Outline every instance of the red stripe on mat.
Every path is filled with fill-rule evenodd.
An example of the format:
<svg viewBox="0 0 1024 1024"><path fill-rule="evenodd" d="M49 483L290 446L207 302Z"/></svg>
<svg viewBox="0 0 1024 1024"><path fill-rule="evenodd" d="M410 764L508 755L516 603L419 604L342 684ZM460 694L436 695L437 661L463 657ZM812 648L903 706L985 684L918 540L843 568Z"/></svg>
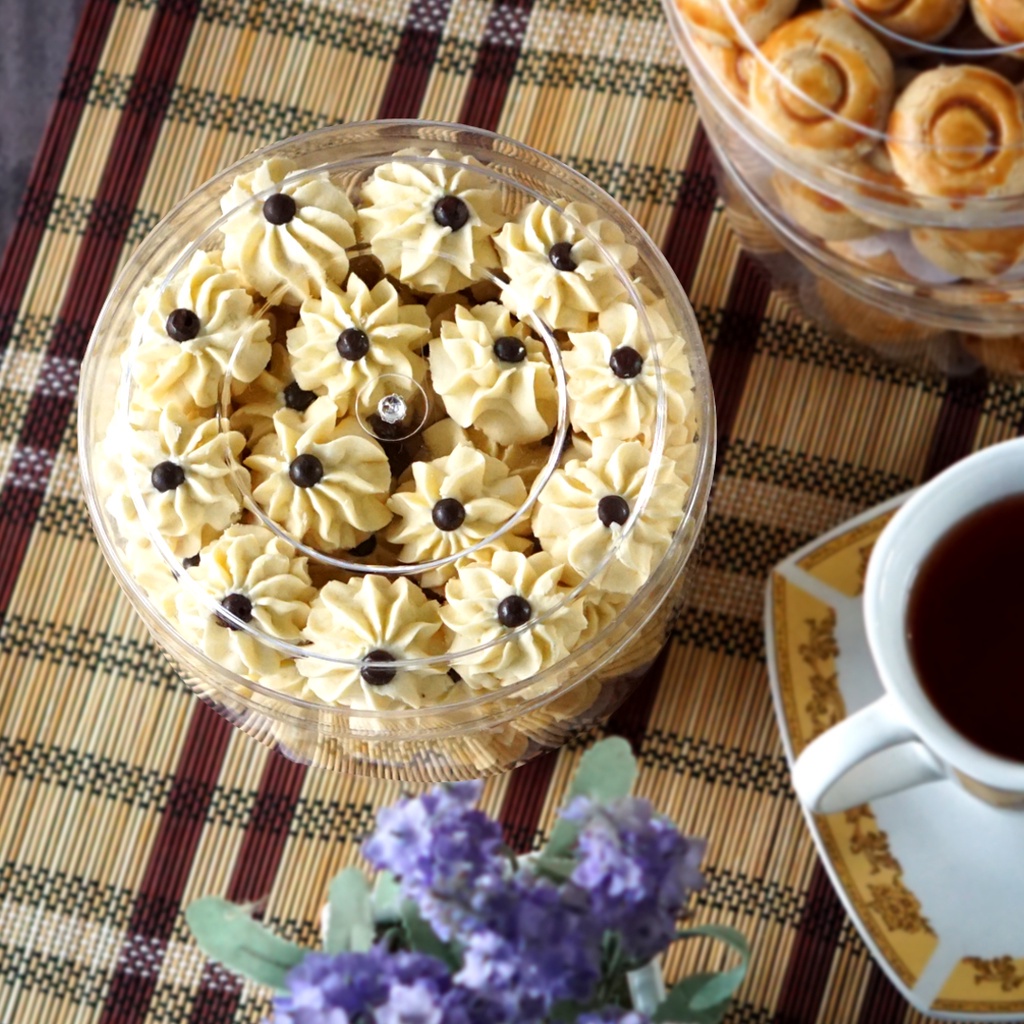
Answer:
<svg viewBox="0 0 1024 1024"><path fill-rule="evenodd" d="M80 362L92 326L108 291L199 5L177 1L161 5L152 21L134 79L107 160L96 199L44 361L38 388L31 398L8 479L0 495L0 611L6 609L53 466L53 455L67 428L75 397L66 390L54 395L47 386L47 367ZM141 1003L139 985L150 981L138 970L147 968L153 946L167 942L178 909L175 895L184 885L231 730L226 722L205 707L194 712L168 802L129 925L129 939L121 951L104 1008L103 1021L131 1021ZM78 123L69 113L58 113L46 137L36 169L44 186L59 181L59 168L48 163L66 152ZM75 42L95 61L102 46L99 27L109 28L110 5L94 3L88 7ZM65 99L73 115L92 78L81 56L68 73ZM21 235L6 257L16 259L29 236Z"/></svg>
<svg viewBox="0 0 1024 1024"><path fill-rule="evenodd" d="M816 861L794 944L791 953L776 1011L772 1018L772 1024L812 1024L819 1019L819 1011L829 978L838 940L846 915L820 861Z"/></svg>
<svg viewBox="0 0 1024 1024"><path fill-rule="evenodd" d="M883 1022L899 1022L905 1018L909 1005L878 965L872 962L871 971L864 995L857 1024L883 1024Z"/></svg>
<svg viewBox="0 0 1024 1024"><path fill-rule="evenodd" d="M116 4L108 0L88 0L72 43L68 64L23 196L17 222L0 261L0 354L8 346L16 317L45 231L46 222L52 207L85 106L87 96L108 35Z"/></svg>
<svg viewBox="0 0 1024 1024"><path fill-rule="evenodd" d="M76 366L81 360L93 325L108 292L130 219L137 201L199 3L178 1L162 4L153 19L135 77L107 161L96 199L44 360L37 388L30 400L8 476L0 495L0 617L5 613L53 467L53 455L65 432L76 397L65 387L55 394L48 389L48 367L60 368L67 360ZM50 139L44 141L43 151L50 149ZM65 131L62 121L58 133Z"/></svg>
<svg viewBox="0 0 1024 1024"><path fill-rule="evenodd" d="M663 253L686 291L692 286L716 200L717 190L713 170L712 152L704 128L698 124L694 137L663 249Z"/></svg>
<svg viewBox="0 0 1024 1024"><path fill-rule="evenodd" d="M128 935L121 951L104 1003L100 1024L127 1024L144 1019L155 988L161 962L179 910L181 896L185 887L232 732L230 723L206 704L197 700L178 763L167 806L163 812L127 930Z"/></svg>
<svg viewBox="0 0 1024 1024"><path fill-rule="evenodd" d="M495 0L487 19L481 44L459 118L462 123L493 131L497 129L526 34L533 0Z"/></svg>
<svg viewBox="0 0 1024 1024"><path fill-rule="evenodd" d="M988 380L984 371L978 371L969 376L951 379L944 396L924 472L924 478L928 480L968 454L973 450L982 411L987 394Z"/></svg>
<svg viewBox="0 0 1024 1024"><path fill-rule="evenodd" d="M378 118L414 118L418 116L438 50L452 0L413 0L399 43L390 75L379 107Z"/></svg>
<svg viewBox="0 0 1024 1024"><path fill-rule="evenodd" d="M290 827L306 776L307 766L293 762L273 751L268 761L236 861L226 898L235 902L258 902L271 891L285 849ZM234 977L226 984L220 971L216 977L208 961L204 966L203 977L188 1019L191 1024L212 1024L232 1020L237 1010L242 988L240 980Z"/></svg>

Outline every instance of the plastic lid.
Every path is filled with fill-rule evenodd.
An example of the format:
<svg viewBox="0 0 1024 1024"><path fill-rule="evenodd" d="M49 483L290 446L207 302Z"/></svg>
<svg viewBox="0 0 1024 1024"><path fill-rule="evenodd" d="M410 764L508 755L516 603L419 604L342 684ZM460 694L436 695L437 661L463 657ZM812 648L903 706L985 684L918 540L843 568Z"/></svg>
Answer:
<svg viewBox="0 0 1024 1024"><path fill-rule="evenodd" d="M323 702L375 713L463 701L525 684L599 636L644 587L691 510L694 476L705 471L708 442L700 433L708 398L695 393L690 361L694 334L638 263L634 227L619 211L545 194L531 174L511 175L506 161L479 162L449 144L418 143L393 154L297 167L273 156L220 186L222 212L135 301L134 325L122 362L113 425L105 443L125 482L104 504L114 530L121 534L124 565L151 606L210 660L295 703Z"/></svg>

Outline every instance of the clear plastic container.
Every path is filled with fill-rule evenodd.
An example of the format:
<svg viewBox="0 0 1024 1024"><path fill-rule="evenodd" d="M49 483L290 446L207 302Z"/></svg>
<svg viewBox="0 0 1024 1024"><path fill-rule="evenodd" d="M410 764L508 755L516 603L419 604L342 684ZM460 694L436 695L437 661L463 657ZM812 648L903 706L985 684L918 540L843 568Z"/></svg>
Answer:
<svg viewBox="0 0 1024 1024"><path fill-rule="evenodd" d="M714 406L703 348L690 306L669 266L641 228L605 192L557 161L501 136L456 125L387 120L328 128L266 147L197 189L162 221L127 263L103 308L81 371L79 442L86 500L102 550L123 590L190 688L238 727L293 759L331 769L422 781L475 777L511 768L608 716L642 678L668 635L695 560L714 464ZM504 381L533 381L504 405L479 383L480 366L451 370L470 341L492 347ZM620 327L632 341L593 362L634 405L603 408L588 388L589 346L614 345ZM395 182L431 190L422 216L394 216ZM466 252L451 241L467 223L484 238L503 238ZM502 434L528 431L539 414L546 437L526 442ZM327 321L330 344L310 356L318 324ZM431 259L421 259L423 238L443 227ZM639 440L611 436L638 415ZM595 509L600 529L578 510L607 490ZM461 540L458 531L476 515L487 524ZM553 277L529 247L547 246ZM562 242L537 241L536 231L561 231ZM617 491L612 474L633 473Z"/></svg>
<svg viewBox="0 0 1024 1024"><path fill-rule="evenodd" d="M1021 9L1017 0L918 0L896 4L875 0L822 0L797 5L789 0L664 0L666 12L685 59L701 117L718 158L767 218L786 251L878 313L880 323L890 316L911 325L911 340L934 339L937 365L967 368L972 359L947 360L950 336L965 342L964 349L997 370L1011 369L1004 357L993 362L987 353L1024 348L1024 47L1012 24ZM821 303L803 303L806 313L834 331L835 319L821 318ZM989 17L990 38L979 26L983 10ZM1001 3L1011 14L1000 21Z"/></svg>

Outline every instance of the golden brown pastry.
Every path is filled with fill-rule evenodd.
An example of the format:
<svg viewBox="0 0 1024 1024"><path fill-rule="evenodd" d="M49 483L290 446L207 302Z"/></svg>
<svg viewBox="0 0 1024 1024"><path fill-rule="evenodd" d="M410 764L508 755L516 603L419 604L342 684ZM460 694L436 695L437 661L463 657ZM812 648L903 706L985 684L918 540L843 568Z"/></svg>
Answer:
<svg viewBox="0 0 1024 1024"><path fill-rule="evenodd" d="M1019 0L971 0L972 13L978 26L987 37L1002 47L1024 44L1024 4ZM1024 50L1014 56L1024 60Z"/></svg>
<svg viewBox="0 0 1024 1024"><path fill-rule="evenodd" d="M852 8L862 13L864 17L896 36L921 42L935 42L945 37L956 27L966 7L966 0L824 0L825 6L833 8ZM887 46L899 45L891 36L884 33L880 37ZM1020 0L1011 0L1014 4Z"/></svg>
<svg viewBox="0 0 1024 1024"><path fill-rule="evenodd" d="M911 233L911 239L916 249L926 258L950 274L972 280L977 280L1000 276L1024 260L1024 227L1009 227L993 229L960 229L916 228Z"/></svg>
<svg viewBox="0 0 1024 1024"><path fill-rule="evenodd" d="M713 44L725 46L743 42L724 7L729 7L740 24L754 43L763 42L773 30L787 20L793 13L798 5L798 0L676 0L677 7L692 29L694 36Z"/></svg>
<svg viewBox="0 0 1024 1024"><path fill-rule="evenodd" d="M792 221L812 235L825 240L842 241L864 238L876 233L878 228L868 223L842 203L804 184L792 176L783 172L776 172L772 180L775 191L782 209Z"/></svg>
<svg viewBox="0 0 1024 1024"><path fill-rule="evenodd" d="M914 345L935 337L939 332L935 328L896 316L847 292L829 279L819 277L815 282L815 300L826 323L831 322L834 328L854 340L870 346L885 346L891 349L895 345Z"/></svg>
<svg viewBox="0 0 1024 1024"><path fill-rule="evenodd" d="M770 226L754 208L739 188L730 173L723 173L719 179L719 189L725 205L725 215L741 246L749 252L766 255L785 251L783 246Z"/></svg>
<svg viewBox="0 0 1024 1024"><path fill-rule="evenodd" d="M851 185L857 193L872 201L872 205L855 204L856 213L865 221L885 230L903 230L908 226L904 212L913 202L901 178L896 174L885 146L881 143L865 157L844 169L847 173L840 179L843 185ZM885 204L881 209L877 204Z"/></svg>
<svg viewBox="0 0 1024 1024"><path fill-rule="evenodd" d="M891 56L871 32L854 17L842 11L829 10L808 13L784 24L770 35L761 49L765 60L755 62L750 91L751 108L757 120L799 154L815 161L853 161L873 149L886 122L894 93L894 69Z"/></svg>
<svg viewBox="0 0 1024 1024"><path fill-rule="evenodd" d="M991 371L1012 376L1024 376L1024 335L1004 336L991 336L963 335L962 340L965 349L975 358Z"/></svg>
<svg viewBox="0 0 1024 1024"><path fill-rule="evenodd" d="M950 198L990 195L1014 195L1024 192L1024 99L1004 77L975 65L945 66L921 73L898 97L890 117L888 149L895 170L911 190L922 195Z"/></svg>
<svg viewBox="0 0 1024 1024"><path fill-rule="evenodd" d="M710 43L700 37L695 37L693 41L694 45L712 77L720 84L744 107L748 106L750 84L753 67L756 58L748 51L732 43L718 44Z"/></svg>
<svg viewBox="0 0 1024 1024"><path fill-rule="evenodd" d="M847 242L830 242L827 247L846 261L869 272L875 276L893 278L899 281L910 282L915 280L902 265L896 255L891 249L880 244L869 243L865 246Z"/></svg>

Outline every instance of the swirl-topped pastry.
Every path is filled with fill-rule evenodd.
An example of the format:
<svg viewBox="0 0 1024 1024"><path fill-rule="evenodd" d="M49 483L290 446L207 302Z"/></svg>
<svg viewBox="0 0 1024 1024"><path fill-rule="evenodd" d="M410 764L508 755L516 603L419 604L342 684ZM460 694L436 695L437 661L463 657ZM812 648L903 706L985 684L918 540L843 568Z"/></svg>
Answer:
<svg viewBox="0 0 1024 1024"><path fill-rule="evenodd" d="M688 489L667 459L652 467L652 454L639 442L621 442L613 438L599 438L594 441L593 456L585 462L573 460L554 474L539 496L533 519L534 533L546 551L586 578L596 571L622 536L622 530L638 501L649 472L656 472L654 487L640 515L606 567L593 579L596 585L609 592L632 594L644 583L667 550L676 527L681 520Z"/></svg>
<svg viewBox="0 0 1024 1024"><path fill-rule="evenodd" d="M810 187L788 173L776 172L772 177L772 183L782 209L795 223L813 235L826 240L845 241L868 237L877 233L878 228L868 223L852 211L849 207L828 195Z"/></svg>
<svg viewBox="0 0 1024 1024"><path fill-rule="evenodd" d="M903 39L929 43L942 39L956 27L966 8L967 0L824 0L824 6L835 8L852 8L860 12L871 22ZM891 48L900 44L890 36L882 34L880 39Z"/></svg>
<svg viewBox="0 0 1024 1024"><path fill-rule="evenodd" d="M643 323L635 306L618 302L599 315L597 330L580 333L570 332L571 348L563 353L573 427L593 438L605 436L627 440L646 435L653 427L657 415L658 387L657 371L647 330L657 343L667 422L682 422L693 402L693 383L684 344L680 338L674 337L666 321L653 305L646 308L648 326Z"/></svg>
<svg viewBox="0 0 1024 1024"><path fill-rule="evenodd" d="M186 394L199 407L212 407L218 402L224 375L229 369L233 380L248 384L262 371L271 355L269 321L256 315L254 303L237 272L224 269L219 253L195 252L178 278L163 287L143 291L135 305L142 336L132 367L133 374L141 389L152 402L161 406Z"/></svg>
<svg viewBox="0 0 1024 1024"><path fill-rule="evenodd" d="M1024 43L1024 7L1019 0L971 0L971 8L977 25L985 35L999 46L1019 46ZM1024 54L1020 51L1009 51L1020 59L1024 59Z"/></svg>
<svg viewBox="0 0 1024 1024"><path fill-rule="evenodd" d="M188 570L192 585L186 579L178 589L176 603L181 630L219 665L272 688L295 694L301 692L303 683L290 657L264 641L259 633L294 643L300 639L316 592L310 581L305 556L298 556L291 545L261 525L235 525L202 550L197 563ZM241 627L240 623L251 624L256 635Z"/></svg>
<svg viewBox="0 0 1024 1024"><path fill-rule="evenodd" d="M743 106L748 106L753 63L756 59L750 52L732 43L721 45L706 41L702 36L694 35L693 44L703 62L711 72L714 79L726 88L731 95Z"/></svg>
<svg viewBox="0 0 1024 1024"><path fill-rule="evenodd" d="M924 257L949 274L971 280L1001 276L1024 261L1024 228L1009 227L986 229L959 229L917 228L911 231L910 236L914 246Z"/></svg>
<svg viewBox="0 0 1024 1024"><path fill-rule="evenodd" d="M449 557L483 540L510 520L527 499L526 487L519 477L511 475L503 463L468 445L458 445L449 455L411 465L411 477L389 498L388 505L395 516L385 532L386 540L401 547L398 558L405 563L414 563ZM483 560L494 547L525 552L531 548L529 516L525 516L514 528L476 555ZM422 583L429 587L437 586L455 574L454 562L423 574Z"/></svg>
<svg viewBox="0 0 1024 1024"><path fill-rule="evenodd" d="M895 76L892 58L875 36L854 17L844 11L828 10L811 12L791 20L774 31L762 46L763 61L755 61L750 91L750 106L756 118L770 131L803 156L816 161L853 160L871 151L884 129L894 94Z"/></svg>
<svg viewBox="0 0 1024 1024"><path fill-rule="evenodd" d="M419 291L435 293L458 291L479 279L499 262L490 238L504 223L499 190L477 169L481 165L470 156L457 157L434 150L429 155L431 160L450 160L456 165L399 159L378 166L362 188L363 203L358 212L359 233L388 272ZM419 157L415 149L397 152L396 157Z"/></svg>
<svg viewBox="0 0 1024 1024"><path fill-rule="evenodd" d="M977 65L943 66L918 75L898 97L890 119L888 148L895 170L911 190L923 195L950 198L991 195L1012 195L1024 192L1024 98L1004 77Z"/></svg>
<svg viewBox="0 0 1024 1024"><path fill-rule="evenodd" d="M734 44L745 45L746 41L740 38L733 23L725 9L727 7L753 43L762 43L772 31L788 19L796 9L799 0L676 0L676 5L691 26L697 38L722 47Z"/></svg>
<svg viewBox="0 0 1024 1024"><path fill-rule="evenodd" d="M441 323L441 342L431 345L430 366L434 388L443 400L449 416L461 427L474 427L500 444L507 445L535 442L549 434L557 422L558 398L553 372L544 344L533 336L524 324L514 322L508 310L496 303L488 303L468 310L456 306L454 321Z"/></svg>
<svg viewBox="0 0 1024 1024"><path fill-rule="evenodd" d="M502 267L509 280L502 292L502 300L522 320L534 313L555 329L580 330L589 325L589 318L626 294L621 272L627 272L636 264L637 252L616 224L600 217L596 208L584 203L569 203L562 212L547 203L536 201L526 206L513 222L508 222L494 241L501 252Z"/></svg>
<svg viewBox="0 0 1024 1024"><path fill-rule="evenodd" d="M411 668L394 668L392 661L440 656L446 650L446 639L437 604L406 578L389 580L375 574L344 582L328 582L314 601L304 633L311 656L298 660L297 669L306 678L308 687L322 702L364 710L385 710L401 706L419 707L440 702L453 686L442 662ZM350 659L358 664L348 665L326 660L318 655Z"/></svg>
<svg viewBox="0 0 1024 1024"><path fill-rule="evenodd" d="M293 537L328 551L355 547L366 535L384 527L392 517L385 504L392 477L386 454L377 442L367 436L354 416L337 421L337 408L326 395L316 400L304 414L287 408L274 416L275 434L262 437L245 463L252 473L253 500Z"/></svg>
<svg viewBox="0 0 1024 1024"><path fill-rule="evenodd" d="M486 561L467 560L458 567L457 575L445 585L446 603L439 612L454 637L451 649L456 669L469 688L490 690L529 678L559 662L571 652L587 624L580 600L566 601L573 588L563 580L564 566L544 551L530 556L517 552L498 550ZM459 658L459 653L499 638L506 638L482 651ZM548 616L515 636L506 636L510 631L542 615Z"/></svg>
<svg viewBox="0 0 1024 1024"><path fill-rule="evenodd" d="M287 346L292 358L292 371L300 387L311 390L323 385L343 416L350 411L363 388L383 374L396 374L423 382L427 364L417 352L430 340L430 321L421 305L401 304L395 287L385 278L369 289L353 272L344 290L325 284L320 296L304 301L300 310L300 322L287 333ZM375 402L387 392L383 384L380 393L366 396L368 401Z"/></svg>
<svg viewBox="0 0 1024 1024"><path fill-rule="evenodd" d="M133 476L152 523L178 556L189 556L197 552L210 532L222 530L241 516L241 506L233 476L242 472L236 461L244 445L244 437L235 431L221 432L217 420L211 418L193 419L179 406L171 405L161 413L156 429L132 431L128 441L128 471ZM118 519L134 518L133 511L124 506L125 496L118 500Z"/></svg>
<svg viewBox="0 0 1024 1024"><path fill-rule="evenodd" d="M232 215L221 225L224 236L224 266L239 270L248 287L275 303L297 306L308 297L318 295L325 283L343 283L349 267L348 249L355 244L355 211L345 191L333 184L325 173L312 172L295 181L283 182L296 169L293 162L275 157L262 163L254 172L237 177L221 201L221 210ZM279 187L259 203L251 202L253 196Z"/></svg>

